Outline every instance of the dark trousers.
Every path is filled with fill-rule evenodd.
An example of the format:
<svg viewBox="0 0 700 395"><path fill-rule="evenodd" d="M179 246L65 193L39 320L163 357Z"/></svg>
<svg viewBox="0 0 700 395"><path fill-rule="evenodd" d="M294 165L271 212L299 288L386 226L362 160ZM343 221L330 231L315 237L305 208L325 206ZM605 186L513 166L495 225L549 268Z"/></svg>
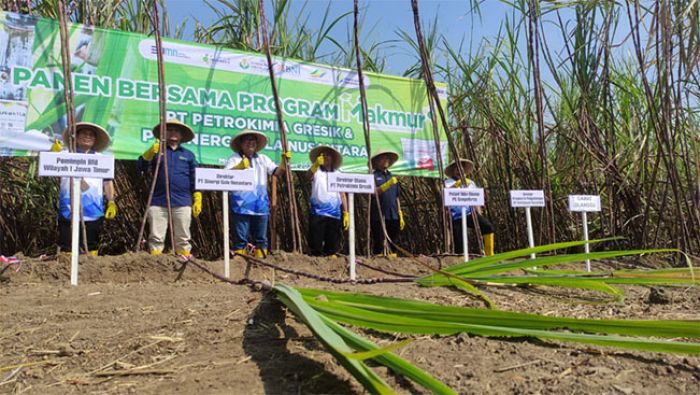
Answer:
<svg viewBox="0 0 700 395"><path fill-rule="evenodd" d="M372 246L372 251L374 255L383 254L383 247L385 238L382 230L381 223L377 217L372 217L371 220ZM396 220L385 220L385 224L388 236L395 244L397 241L400 230L400 222L397 218ZM396 251L395 247L389 244L389 248L390 252L395 253Z"/></svg>
<svg viewBox="0 0 700 395"><path fill-rule="evenodd" d="M72 235L71 230L71 221L59 216L58 225L58 243L61 251L66 252L70 252L72 247L71 242ZM103 218L93 221L85 221L88 250L91 251L99 249L99 244ZM80 240L79 248L82 248L83 242L83 236L82 225L79 234Z"/></svg>
<svg viewBox="0 0 700 395"><path fill-rule="evenodd" d="M462 237L462 223L461 219L452 221L454 245L455 243L455 253L459 254L463 253L464 249ZM492 224L489 220L478 214L476 214L480 230L482 235L485 234L494 233L494 228ZM474 225L473 218L472 214L467 214L467 227L474 229Z"/></svg>
<svg viewBox="0 0 700 395"><path fill-rule="evenodd" d="M325 216L311 215L309 221L309 237L308 241L310 250L310 255L315 256L327 256L332 255L338 252L341 232L341 220Z"/></svg>

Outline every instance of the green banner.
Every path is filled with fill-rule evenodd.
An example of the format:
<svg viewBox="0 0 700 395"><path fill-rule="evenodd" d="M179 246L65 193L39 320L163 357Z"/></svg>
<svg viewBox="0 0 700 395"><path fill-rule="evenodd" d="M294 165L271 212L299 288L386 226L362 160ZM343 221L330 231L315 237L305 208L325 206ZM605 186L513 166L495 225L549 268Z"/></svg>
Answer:
<svg viewBox="0 0 700 395"><path fill-rule="evenodd" d="M186 145L202 164L222 165L231 154L229 140L243 129L259 130L267 135L269 143L263 152L274 160L280 160L281 144L266 58L262 55L188 42L164 39L163 48L168 118L176 118L192 127L198 137ZM159 120L156 48L153 37L137 34L70 24L70 48L76 116L78 120L99 124L107 130L112 138L111 153L118 159L136 159L153 141L151 129ZM12 13L0 13L0 155L29 155L49 148L53 140L60 137L66 125L59 29L57 21ZM284 58L275 57L273 61L294 169L306 169L309 165L308 152L318 144L333 145L344 156L343 171L363 173L367 168L367 153L362 126L362 115L357 74L349 70ZM365 76L373 152L382 149L398 152L400 160L391 168L396 174L437 177L437 156L425 86L422 81L366 72ZM443 131L439 147L444 161L447 156L447 146ZM444 104L447 88L440 84L439 91Z"/></svg>

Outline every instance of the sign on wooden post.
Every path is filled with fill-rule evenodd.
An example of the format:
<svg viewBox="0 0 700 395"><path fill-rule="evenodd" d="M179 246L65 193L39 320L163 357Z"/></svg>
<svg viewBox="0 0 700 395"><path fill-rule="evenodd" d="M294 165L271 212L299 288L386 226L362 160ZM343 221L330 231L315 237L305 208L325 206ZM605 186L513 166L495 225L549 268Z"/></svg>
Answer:
<svg viewBox="0 0 700 395"><path fill-rule="evenodd" d="M71 214L71 229L72 233L71 256L71 285L77 286L78 282L79 233L79 223L81 207L81 197L80 178L114 179L114 157L100 154L89 154L62 152L39 152L39 177L72 177L72 190L71 201L73 202Z"/></svg>
<svg viewBox="0 0 700 395"><path fill-rule="evenodd" d="M328 188L329 192L348 193L349 232L348 238L350 275L351 280L356 280L356 263L355 240L354 200L354 193L371 194L375 192L375 181L373 175L348 174L332 172L328 174Z"/></svg>

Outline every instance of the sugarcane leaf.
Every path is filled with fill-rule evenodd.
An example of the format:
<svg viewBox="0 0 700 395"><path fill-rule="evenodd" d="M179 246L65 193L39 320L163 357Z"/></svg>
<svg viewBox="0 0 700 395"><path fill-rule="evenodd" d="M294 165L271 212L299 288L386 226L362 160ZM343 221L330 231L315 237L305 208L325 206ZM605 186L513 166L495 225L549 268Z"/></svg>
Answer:
<svg viewBox="0 0 700 395"><path fill-rule="evenodd" d="M396 315L403 318L422 318L430 320L455 323L478 324L538 329L564 329L594 333L603 333L633 336L650 336L672 338L682 337L689 338L700 338L700 320L625 320L591 319L545 316L536 314L476 308L438 305L421 301L363 294L343 293L300 288L300 292L307 301L322 293L327 299L326 306L331 306L334 302L340 310L356 308L368 311Z"/></svg>
<svg viewBox="0 0 700 395"><path fill-rule="evenodd" d="M278 284L272 288L277 297L307 325L317 338L342 365L370 392L376 394L393 394L394 392L380 377L360 361L347 358L342 354L353 351L336 332L327 326L320 317L318 313L307 304L297 290L284 284Z"/></svg>
<svg viewBox="0 0 700 395"><path fill-rule="evenodd" d="M469 333L482 336L497 337L534 337L542 339L565 341L645 351L679 353L700 355L700 343L692 343L644 338L626 337L611 335L572 333L548 329L536 329L511 326L508 320L504 320L502 325L467 324L436 319L407 317L405 313L380 313L376 311L365 310L329 301L321 301L307 300L311 306L322 314L333 320L367 329L377 330L389 333L405 333L443 335L451 335L459 333ZM695 322L696 337L700 336L699 322ZM597 328L598 332L605 331L605 324L598 328L591 324L591 328ZM566 322L562 321L559 327L566 327ZM603 320L589 320L594 322Z"/></svg>
<svg viewBox="0 0 700 395"><path fill-rule="evenodd" d="M471 261L461 263L442 269L443 272L452 273L458 273L464 271L469 271L476 270L509 260L522 257L529 257L530 254L535 254L584 245L586 241L573 241L569 242L563 242L505 252L491 256L487 256L475 259ZM439 273L433 273L418 280L423 285L428 285L430 282L445 276ZM606 241L616 240L621 239L618 237L591 240L587 243L593 244Z"/></svg>
<svg viewBox="0 0 700 395"><path fill-rule="evenodd" d="M347 352L341 353L345 356L351 359L361 360L372 359L405 346L413 342L413 339L407 339L384 347L362 352Z"/></svg>
<svg viewBox="0 0 700 395"><path fill-rule="evenodd" d="M376 357L375 361L386 366L396 373L403 375L421 385L425 388L436 394L446 394L444 395L456 394L456 392L449 387L426 372L412 364L409 363L391 352L387 352ZM378 347L369 341L338 324L321 313L320 316L328 326L334 330L349 344L353 347L360 350L372 350Z"/></svg>

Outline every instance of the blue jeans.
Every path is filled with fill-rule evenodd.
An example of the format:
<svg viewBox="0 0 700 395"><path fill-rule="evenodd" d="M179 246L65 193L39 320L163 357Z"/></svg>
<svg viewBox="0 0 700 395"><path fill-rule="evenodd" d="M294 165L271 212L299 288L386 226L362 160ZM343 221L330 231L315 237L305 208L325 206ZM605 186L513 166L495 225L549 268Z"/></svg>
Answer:
<svg viewBox="0 0 700 395"><path fill-rule="evenodd" d="M249 215L232 213L234 225L233 227L235 233L234 250L244 249L247 246L250 234L253 243L257 248L267 249L268 247L267 231L268 215Z"/></svg>

